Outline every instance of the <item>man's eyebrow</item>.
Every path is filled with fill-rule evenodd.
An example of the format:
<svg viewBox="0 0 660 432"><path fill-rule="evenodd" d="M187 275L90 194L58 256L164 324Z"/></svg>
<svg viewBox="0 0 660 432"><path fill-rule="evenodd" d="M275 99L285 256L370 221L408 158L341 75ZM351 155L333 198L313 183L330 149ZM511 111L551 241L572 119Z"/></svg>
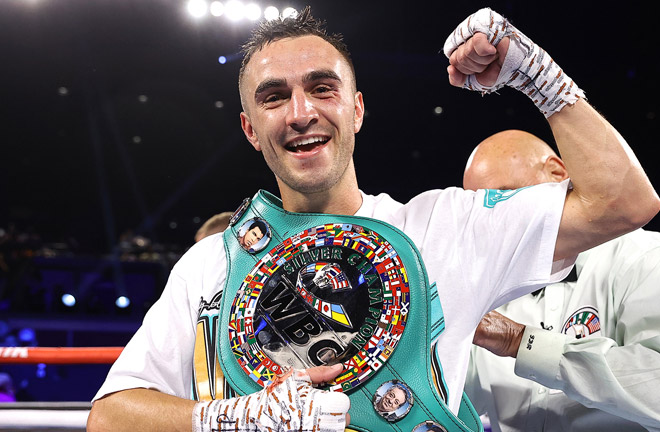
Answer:
<svg viewBox="0 0 660 432"><path fill-rule="evenodd" d="M272 88L282 87L286 86L286 79L278 79L272 78L274 79L267 79L261 82L257 87L255 91L255 99L262 93Z"/></svg>
<svg viewBox="0 0 660 432"><path fill-rule="evenodd" d="M317 70L310 72L303 77L303 82L306 83L324 79L331 79L340 82L342 81L337 73L330 69L325 69L321 70Z"/></svg>
<svg viewBox="0 0 660 432"><path fill-rule="evenodd" d="M332 70L328 69L324 69L322 70L317 70L310 72L303 76L303 82L306 83L324 79L331 79L342 83L342 81L338 74ZM263 81L259 84L255 90L255 98L259 98L259 95L273 88L285 87L287 83L286 79L276 78L271 78Z"/></svg>

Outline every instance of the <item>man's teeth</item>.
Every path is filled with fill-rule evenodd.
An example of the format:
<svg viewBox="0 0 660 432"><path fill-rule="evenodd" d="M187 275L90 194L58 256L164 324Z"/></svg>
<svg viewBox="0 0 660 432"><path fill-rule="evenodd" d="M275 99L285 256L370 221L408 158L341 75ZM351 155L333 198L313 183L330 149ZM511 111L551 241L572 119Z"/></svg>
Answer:
<svg viewBox="0 0 660 432"><path fill-rule="evenodd" d="M289 148L294 148L305 145L313 144L319 142L323 142L327 141L325 138L321 137L310 137L312 138L308 138L298 141L296 141L288 145Z"/></svg>

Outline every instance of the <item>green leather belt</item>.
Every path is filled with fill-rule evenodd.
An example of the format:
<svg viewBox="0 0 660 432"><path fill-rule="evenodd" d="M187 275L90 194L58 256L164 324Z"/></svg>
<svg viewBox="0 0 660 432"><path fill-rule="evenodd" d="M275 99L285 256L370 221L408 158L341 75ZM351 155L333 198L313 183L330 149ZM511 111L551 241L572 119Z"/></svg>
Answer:
<svg viewBox="0 0 660 432"><path fill-rule="evenodd" d="M351 399L351 429L362 431L484 431L478 416L464 394L458 418L446 406L446 387L432 341L444 330L444 320L435 285L430 285L420 253L410 239L398 229L382 221L362 217L306 213L293 213L283 210L279 198L260 190L235 216L224 235L227 261L227 276L221 302L219 334L219 361L227 381L240 394L253 393L268 385L284 366L304 368L320 364L343 362L345 369L327 389L345 391Z"/></svg>

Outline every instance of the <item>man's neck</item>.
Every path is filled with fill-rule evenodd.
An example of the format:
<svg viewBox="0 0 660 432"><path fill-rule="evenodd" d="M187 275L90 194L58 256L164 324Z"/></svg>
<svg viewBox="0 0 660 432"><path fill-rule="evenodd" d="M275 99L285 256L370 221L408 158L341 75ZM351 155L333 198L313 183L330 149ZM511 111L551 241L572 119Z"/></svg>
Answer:
<svg viewBox="0 0 660 432"><path fill-rule="evenodd" d="M294 190L285 185L278 179L278 183L284 209L291 212L306 213L322 213L331 214L354 215L359 209L362 204L362 196L358 187L356 178L353 171L353 175L349 175L333 187L324 191L309 193L305 193Z"/></svg>

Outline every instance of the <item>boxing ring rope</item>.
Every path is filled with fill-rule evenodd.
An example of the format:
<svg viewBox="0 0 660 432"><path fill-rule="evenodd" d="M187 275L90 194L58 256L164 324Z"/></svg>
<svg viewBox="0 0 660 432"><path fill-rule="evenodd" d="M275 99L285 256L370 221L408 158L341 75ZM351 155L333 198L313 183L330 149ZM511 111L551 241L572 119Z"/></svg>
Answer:
<svg viewBox="0 0 660 432"><path fill-rule="evenodd" d="M52 431L63 432L84 431L91 404L90 402L10 402L0 404L0 430L8 432L21 431ZM110 364L114 362L122 351L124 347L87 347L83 348L27 347L0 347L0 364Z"/></svg>
<svg viewBox="0 0 660 432"><path fill-rule="evenodd" d="M116 360L124 347L59 347L55 348L49 347L6 347L0 349L0 364L37 364L41 363L54 364L111 364Z"/></svg>

